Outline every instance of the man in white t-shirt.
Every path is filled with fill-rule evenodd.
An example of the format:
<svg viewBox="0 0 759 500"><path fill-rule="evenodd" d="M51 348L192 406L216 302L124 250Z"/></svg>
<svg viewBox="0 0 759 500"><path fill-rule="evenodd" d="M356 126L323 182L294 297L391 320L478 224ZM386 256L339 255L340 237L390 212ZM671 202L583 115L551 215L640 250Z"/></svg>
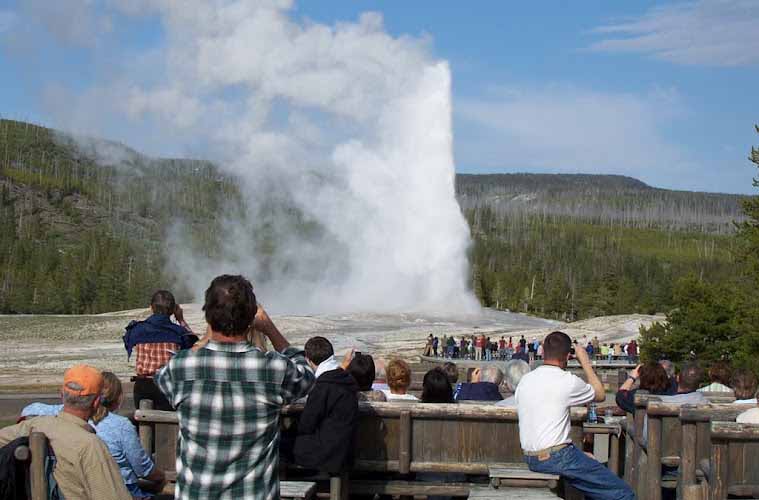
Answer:
<svg viewBox="0 0 759 500"><path fill-rule="evenodd" d="M576 356L582 367L589 384L565 370L570 356L571 340L564 332L552 332L544 341L544 364L521 378L515 394L519 418L520 440L526 462L532 471L560 475L566 482L584 493L587 498L594 500L632 500L636 497L630 487L608 469L573 445L570 436L570 406L605 401L606 395L603 385L594 372L587 352L580 348L576 349Z"/></svg>

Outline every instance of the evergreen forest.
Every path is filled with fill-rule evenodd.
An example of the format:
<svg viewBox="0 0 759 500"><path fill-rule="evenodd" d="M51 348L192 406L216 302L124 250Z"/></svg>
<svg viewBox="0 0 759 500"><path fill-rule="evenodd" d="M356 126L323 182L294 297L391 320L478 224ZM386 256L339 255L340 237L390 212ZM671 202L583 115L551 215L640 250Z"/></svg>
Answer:
<svg viewBox="0 0 759 500"><path fill-rule="evenodd" d="M717 285L731 282L745 246L737 236L750 222L742 207L753 199L736 195L683 192L652 188L634 179L618 176L507 174L499 175L457 175L457 197L471 229L473 243L470 254L472 287L483 305L565 320L612 314L669 312L679 303L679 283L686 279ZM0 313L95 313L143 306L155 288L176 286L166 272L165 240L169 229L180 222L190 231L192 244L209 256L215 252L221 212L243 208L235 180L221 173L212 163L197 160L149 158L119 143L73 136L24 122L0 120ZM180 299L191 298L180 290Z"/></svg>

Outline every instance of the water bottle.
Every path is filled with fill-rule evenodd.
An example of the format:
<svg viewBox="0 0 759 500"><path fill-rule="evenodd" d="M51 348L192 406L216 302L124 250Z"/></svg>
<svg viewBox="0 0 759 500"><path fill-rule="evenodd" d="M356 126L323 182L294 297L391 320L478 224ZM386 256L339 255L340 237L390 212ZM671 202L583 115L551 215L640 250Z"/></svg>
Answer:
<svg viewBox="0 0 759 500"><path fill-rule="evenodd" d="M598 419L597 418L597 407L596 403L592 403L589 405L588 412L588 422L591 423L597 423Z"/></svg>

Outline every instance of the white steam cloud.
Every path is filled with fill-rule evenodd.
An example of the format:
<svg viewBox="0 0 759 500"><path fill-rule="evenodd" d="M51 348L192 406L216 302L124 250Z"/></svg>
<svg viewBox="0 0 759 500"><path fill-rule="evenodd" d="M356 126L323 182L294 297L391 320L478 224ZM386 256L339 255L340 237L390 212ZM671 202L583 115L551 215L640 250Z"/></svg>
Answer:
<svg viewBox="0 0 759 500"><path fill-rule="evenodd" d="M152 13L160 16L166 33L164 45L138 56L135 68L109 87L89 94L116 97L118 111L134 120L146 120L184 140L190 149L200 144L225 169L240 179L248 211L246 221L259 229L251 231L230 214L222 259L208 260L191 253L177 230L171 243L173 270L198 293L220 272L244 273L254 281L261 301L281 312L301 312L430 310L472 312L477 304L467 286L469 231L455 198L452 141L450 71L446 62L432 58L425 39L388 36L377 13L363 14L358 22L330 26L294 20L291 1L168 1L151 4ZM295 207L303 224L296 227L276 207ZM262 236L271 243L275 253L262 258ZM310 223L319 227L315 235L307 235Z"/></svg>

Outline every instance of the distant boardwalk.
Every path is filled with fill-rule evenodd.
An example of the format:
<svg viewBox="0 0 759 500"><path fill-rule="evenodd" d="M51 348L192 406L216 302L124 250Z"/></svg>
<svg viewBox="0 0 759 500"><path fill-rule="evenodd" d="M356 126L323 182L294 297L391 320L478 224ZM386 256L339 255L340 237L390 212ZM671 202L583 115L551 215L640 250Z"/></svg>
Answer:
<svg viewBox="0 0 759 500"><path fill-rule="evenodd" d="M506 361L502 360L480 361L467 359L435 357L422 355L419 359L423 362L442 364L449 361L456 363L456 365L463 368L478 367L494 364L498 364L503 365ZM599 360L592 361L594 367L598 369L632 369L638 365L628 362L627 359L620 359L609 361L605 359ZM567 365L571 368L580 368L579 362L573 360ZM536 367L542 364L542 360L536 360L530 363L531 367Z"/></svg>

